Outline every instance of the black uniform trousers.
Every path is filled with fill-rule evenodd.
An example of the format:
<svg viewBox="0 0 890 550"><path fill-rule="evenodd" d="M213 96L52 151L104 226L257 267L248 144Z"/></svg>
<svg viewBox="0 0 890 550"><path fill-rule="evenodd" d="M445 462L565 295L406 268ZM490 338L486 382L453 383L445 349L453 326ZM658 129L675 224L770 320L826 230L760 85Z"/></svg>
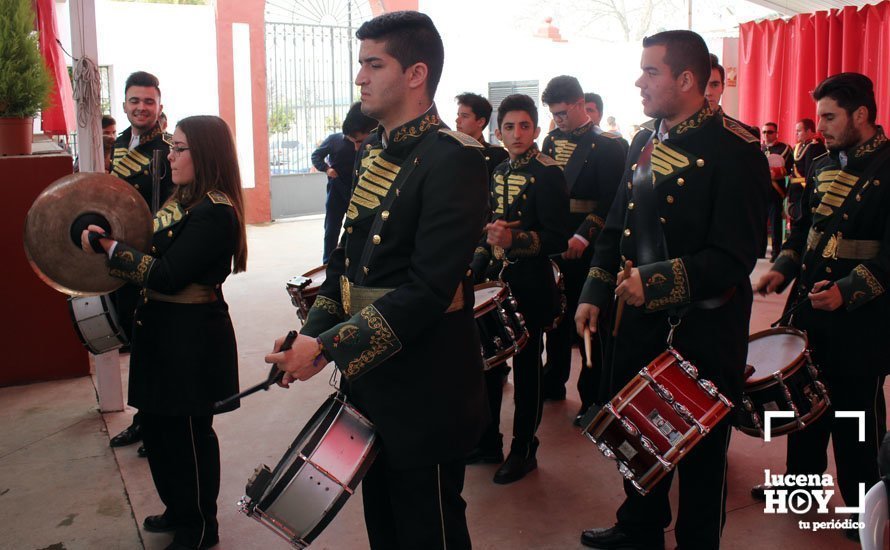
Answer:
<svg viewBox="0 0 890 550"><path fill-rule="evenodd" d="M638 537L645 548L653 550L664 547L664 529L669 526L672 518L669 499L669 492L675 471L679 477L679 507L675 533L679 550L699 550L718 549L725 518L727 451L731 433L731 426L727 417L716 426L678 463L677 467L658 482L646 496L641 495L626 481L624 487L627 498L617 511L618 524L626 532Z"/></svg>
<svg viewBox="0 0 890 550"><path fill-rule="evenodd" d="M586 356L583 344L577 333L574 321L574 314L577 308L581 290L587 277L594 244L590 243L581 258L574 260L567 260L560 257L556 261L564 277L566 300L567 304L565 316L557 327L547 333L546 351L547 355L544 382L544 395L552 395L562 392L570 376L571 367L572 347L578 344L582 367L579 376L577 387L583 406L588 407L595 402L600 375L602 362L598 339L592 339L592 360L593 368L585 368Z"/></svg>
<svg viewBox="0 0 890 550"><path fill-rule="evenodd" d="M471 545L465 514L466 504L461 495L464 483L465 467L462 460L407 469L393 469L388 463L384 452L380 452L362 481L362 490L364 514L371 550L445 550L469 550Z"/></svg>
<svg viewBox="0 0 890 550"><path fill-rule="evenodd" d="M349 199L349 183L339 178L328 179L327 188L327 196L325 205L323 263L327 264L330 254L337 246L342 229L343 219L348 207Z"/></svg>
<svg viewBox="0 0 890 550"><path fill-rule="evenodd" d="M783 243L784 215L784 199L777 196L771 196L770 201L768 204L767 218L770 230L769 234L772 240L771 245L771 258L775 259L778 255L781 249ZM763 256L766 257L766 240L764 236Z"/></svg>
<svg viewBox="0 0 890 550"><path fill-rule="evenodd" d="M110 299L114 306L118 324L124 333L128 341L132 341L133 326L136 308L141 299L140 288L129 282L110 294ZM137 410L131 422L131 426L138 426L142 424L142 414Z"/></svg>
<svg viewBox="0 0 890 550"><path fill-rule="evenodd" d="M880 445L886 431L886 409L883 388L884 377L841 377L823 373L822 379L828 389L831 406L822 416L804 429L788 434L787 447L786 470L788 474L823 474L828 466L827 446L831 437L837 469L837 484L847 506L859 506L859 483L864 483L866 492L877 482L880 476L876 459ZM835 418L835 411L865 411L865 441L860 442L858 438L858 420L854 418Z"/></svg>
<svg viewBox="0 0 890 550"><path fill-rule="evenodd" d="M218 539L217 504L220 482L220 457L218 440L212 426L213 416L165 416L142 411L143 437L148 450L148 460L153 480L160 498L166 508L165 517L178 527L173 540L193 549Z"/></svg>
<svg viewBox="0 0 890 550"><path fill-rule="evenodd" d="M487 395L491 415L491 421L481 437L478 448L484 451L491 451L502 450L502 435L500 432L500 411L502 403L503 390L509 373L509 367L504 363L493 367L485 371L484 375Z"/></svg>

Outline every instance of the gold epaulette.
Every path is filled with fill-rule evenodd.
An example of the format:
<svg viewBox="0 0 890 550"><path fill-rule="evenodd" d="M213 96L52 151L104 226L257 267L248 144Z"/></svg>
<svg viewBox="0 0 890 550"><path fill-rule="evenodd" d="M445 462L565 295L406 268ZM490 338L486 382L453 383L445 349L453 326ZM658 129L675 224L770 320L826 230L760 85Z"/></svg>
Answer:
<svg viewBox="0 0 890 550"><path fill-rule="evenodd" d="M229 206L233 206L228 196L224 193L218 190L208 191L207 195L214 204L223 204Z"/></svg>
<svg viewBox="0 0 890 550"><path fill-rule="evenodd" d="M165 132L162 135L162 139L165 143L171 147L173 146L173 139L172 141L173 136L172 134Z"/></svg>
<svg viewBox="0 0 890 550"><path fill-rule="evenodd" d="M439 133L450 137L465 147L473 147L481 149L484 149L483 145L475 139L468 135L459 131L444 129L440 129Z"/></svg>
<svg viewBox="0 0 890 550"><path fill-rule="evenodd" d="M540 153L534 158L540 163L545 166L560 166L554 159L549 156L542 153Z"/></svg>
<svg viewBox="0 0 890 550"><path fill-rule="evenodd" d="M826 149L826 151L818 156L813 158L812 161L814 161L823 157L829 154L829 153Z"/></svg>
<svg viewBox="0 0 890 550"><path fill-rule="evenodd" d="M645 129L650 131L655 132L655 124L656 120L655 119L651 119L639 125L641 129Z"/></svg>
<svg viewBox="0 0 890 550"><path fill-rule="evenodd" d="M723 122L724 128L744 141L750 143L759 143L759 139L757 138L743 126L740 122L725 115L723 117Z"/></svg>

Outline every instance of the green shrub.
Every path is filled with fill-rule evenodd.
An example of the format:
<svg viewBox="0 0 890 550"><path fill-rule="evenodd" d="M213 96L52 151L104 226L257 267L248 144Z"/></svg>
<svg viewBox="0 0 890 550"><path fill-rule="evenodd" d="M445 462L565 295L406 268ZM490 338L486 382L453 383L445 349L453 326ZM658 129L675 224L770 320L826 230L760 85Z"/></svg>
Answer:
<svg viewBox="0 0 890 550"><path fill-rule="evenodd" d="M37 34L33 29L35 17L30 0L0 0L0 117L19 118L34 117L47 104L51 83L50 75L40 54Z"/></svg>

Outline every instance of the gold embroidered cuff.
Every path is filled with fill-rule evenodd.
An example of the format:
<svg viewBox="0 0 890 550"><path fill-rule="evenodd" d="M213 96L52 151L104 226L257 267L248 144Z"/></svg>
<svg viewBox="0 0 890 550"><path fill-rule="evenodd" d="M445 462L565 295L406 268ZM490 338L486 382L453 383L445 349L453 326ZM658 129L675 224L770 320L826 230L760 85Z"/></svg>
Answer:
<svg viewBox="0 0 890 550"><path fill-rule="evenodd" d="M112 255L108 262L109 268L109 274L115 277L127 280L139 286L145 286L146 281L156 259L122 243L118 242Z"/></svg>
<svg viewBox="0 0 890 550"><path fill-rule="evenodd" d="M540 237L536 231L526 231L514 230L513 233L512 245L508 251L508 257L513 258L531 257L540 255L541 251L541 242Z"/></svg>
<svg viewBox="0 0 890 550"><path fill-rule="evenodd" d="M334 300L324 296L317 296L312 306L309 311L300 333L314 337L319 335L323 331L341 322L346 319L346 314L342 305Z"/></svg>
<svg viewBox="0 0 890 550"><path fill-rule="evenodd" d="M347 321L331 328L319 335L325 350L347 379L354 380L391 357L403 348L401 343L385 319L372 304L366 307Z"/></svg>
<svg viewBox="0 0 890 550"><path fill-rule="evenodd" d="M593 304L601 308L605 308L611 300L613 295L617 277L613 274L599 267L592 267L589 271L580 295L579 302Z"/></svg>
<svg viewBox="0 0 890 550"><path fill-rule="evenodd" d="M861 263L853 269L849 275L837 281L837 285L845 302L847 311L853 311L872 300L884 294L885 288L870 270Z"/></svg>
<svg viewBox="0 0 890 550"><path fill-rule="evenodd" d="M672 306L688 303L691 298L688 278L684 264L679 258L640 266L639 270L643 285L645 308L649 311L657 311Z"/></svg>

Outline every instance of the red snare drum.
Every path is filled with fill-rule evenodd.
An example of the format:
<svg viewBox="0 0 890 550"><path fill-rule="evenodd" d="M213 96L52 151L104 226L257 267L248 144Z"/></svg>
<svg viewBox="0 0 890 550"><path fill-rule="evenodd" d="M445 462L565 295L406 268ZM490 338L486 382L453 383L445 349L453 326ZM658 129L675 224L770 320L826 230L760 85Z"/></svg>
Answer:
<svg viewBox="0 0 890 550"><path fill-rule="evenodd" d="M308 312L316 298L320 288L326 279L326 265L323 265L299 276L294 277L287 282L286 288L293 304L297 309L297 315L300 320L305 323Z"/></svg>
<svg viewBox="0 0 890 550"><path fill-rule="evenodd" d="M583 431L607 458L616 460L620 473L644 496L668 472L716 425L730 412L732 404L710 381L698 378L697 368L670 347L643 369L603 408Z"/></svg>
<svg viewBox="0 0 890 550"><path fill-rule="evenodd" d="M495 281L474 286L474 316L480 334L481 348L485 371L502 363L517 353L526 345L529 335L524 318L518 310L518 304L506 283Z"/></svg>

